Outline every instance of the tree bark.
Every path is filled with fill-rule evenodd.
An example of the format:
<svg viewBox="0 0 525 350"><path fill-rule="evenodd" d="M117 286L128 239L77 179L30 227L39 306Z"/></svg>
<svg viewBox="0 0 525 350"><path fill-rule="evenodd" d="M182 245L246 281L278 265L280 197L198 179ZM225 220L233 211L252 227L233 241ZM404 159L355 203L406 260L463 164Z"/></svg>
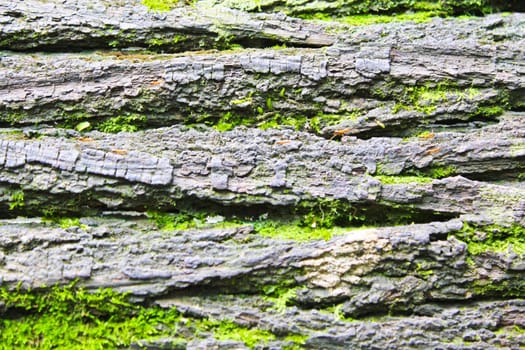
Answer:
<svg viewBox="0 0 525 350"><path fill-rule="evenodd" d="M306 349L391 348L462 348L457 342L470 342L471 348L524 347L524 259L525 191L523 171L525 156L525 15L517 13L470 19L434 19L427 23L395 23L358 27L293 19L281 14L256 14L216 7L178 7L166 13L149 11L137 1L28 1L0 4L0 49L0 91L0 285L14 292L27 289L43 291L78 279L78 286L94 291L103 286L130 293L136 302L168 308L175 307L188 318L230 320L243 327L271 332L276 339L263 346L279 349L293 346L292 337L300 335ZM248 346L242 342L202 339L188 323L177 325L176 333L186 336L186 349L242 349ZM166 227L153 220L156 216L187 215L190 228ZM314 230L334 224L343 226L331 239L304 240ZM172 338L137 340L131 347L174 348ZM261 225L270 223L298 233L297 241L278 237L277 228L268 234ZM0 299L0 318L13 310ZM60 218L76 219L61 228Z"/></svg>

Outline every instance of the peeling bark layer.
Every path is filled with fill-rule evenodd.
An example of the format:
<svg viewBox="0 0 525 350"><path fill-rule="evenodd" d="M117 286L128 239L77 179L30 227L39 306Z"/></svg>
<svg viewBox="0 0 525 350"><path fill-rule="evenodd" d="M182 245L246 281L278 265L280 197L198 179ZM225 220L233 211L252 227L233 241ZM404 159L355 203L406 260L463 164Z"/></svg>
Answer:
<svg viewBox="0 0 525 350"><path fill-rule="evenodd" d="M87 1L75 0L61 1L53 0L47 1L30 0L26 1L5 2L0 5L0 49L21 50L39 50L44 49L58 51L136 47L178 52L228 46L228 44L255 41L317 47L333 44L332 36L320 30L319 26L311 25L302 21L277 15L253 15L224 8L178 7L169 12L161 12L151 11L138 0L129 0L116 2L104 0Z"/></svg>
<svg viewBox="0 0 525 350"><path fill-rule="evenodd" d="M60 208L138 209L154 197L160 197L157 204L167 206L170 201L192 197L225 205L250 206L261 204L284 206L312 199L339 199L349 203L393 206L409 204L414 208L456 215L467 213L486 213L492 217L505 216L505 222L522 221L525 193L520 182L509 183L505 186L473 181L458 176L439 180L398 184L383 183L372 174L400 175L426 171L430 176L435 169L451 168L457 174L468 176L490 172L519 171L525 156L523 114L508 114L499 124L474 131L436 133L430 140L417 137L407 140L396 138L373 138L365 141L346 136L341 143L289 130L272 130L242 129L221 133L211 129L197 130L178 127L134 133L109 135L95 132L82 137L56 139L53 128L37 139L11 139L15 134L4 134L0 144L0 163L3 167L0 180L4 185L4 194L1 200L7 209L14 189L26 191L24 210L37 209L50 200L61 203ZM77 203L77 196L93 198L87 203Z"/></svg>

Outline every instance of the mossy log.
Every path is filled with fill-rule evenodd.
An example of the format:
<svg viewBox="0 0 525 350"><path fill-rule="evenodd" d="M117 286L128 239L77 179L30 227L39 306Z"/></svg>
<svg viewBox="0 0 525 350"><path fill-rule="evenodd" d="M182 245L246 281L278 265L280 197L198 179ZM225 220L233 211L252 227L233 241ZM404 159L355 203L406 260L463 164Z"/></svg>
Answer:
<svg viewBox="0 0 525 350"><path fill-rule="evenodd" d="M50 286L76 284L93 292L102 287L130 293L131 300L144 306L175 307L187 319L160 328L169 329L165 338L153 337L118 346L193 349L295 348L318 349L378 348L523 348L525 280L525 141L525 15L519 13L464 19L434 19L425 23L393 23L358 27L290 18L282 14L248 13L200 1L193 7L180 4L168 12L150 11L138 1L32 0L0 4L0 75L0 333L12 319L27 316L27 309L9 303L21 292L45 293ZM249 341L199 331L191 320L221 320L265 335L265 341ZM284 2L260 1L265 10ZM405 7L405 1L374 3ZM335 2L307 2L316 7ZM328 233L317 240L314 232ZM488 2L461 2L485 6ZM336 2L346 5L369 2Z"/></svg>

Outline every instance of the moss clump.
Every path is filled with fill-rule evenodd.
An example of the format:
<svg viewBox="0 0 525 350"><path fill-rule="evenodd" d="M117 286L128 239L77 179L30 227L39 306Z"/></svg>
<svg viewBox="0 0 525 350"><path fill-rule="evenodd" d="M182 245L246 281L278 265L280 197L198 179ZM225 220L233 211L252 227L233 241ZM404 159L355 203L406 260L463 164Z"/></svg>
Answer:
<svg viewBox="0 0 525 350"><path fill-rule="evenodd" d="M208 330L214 332L214 337L218 340L226 340L241 341L252 350L257 344L263 344L276 339L276 336L269 331L252 328L241 327L230 321L210 321L206 320L202 322L202 326Z"/></svg>
<svg viewBox="0 0 525 350"><path fill-rule="evenodd" d="M457 169L453 166L434 166L428 169L428 173L431 178L440 179L456 175L457 173Z"/></svg>
<svg viewBox="0 0 525 350"><path fill-rule="evenodd" d="M86 229L89 227L81 223L79 218L69 217L60 217L48 216L43 218L43 221L52 223L57 225L64 229L66 229L72 227L78 227L82 229Z"/></svg>
<svg viewBox="0 0 525 350"><path fill-rule="evenodd" d="M24 193L21 189L16 191L12 192L9 198L9 210L14 210L18 208L21 208L25 206L24 197Z"/></svg>
<svg viewBox="0 0 525 350"><path fill-rule="evenodd" d="M158 307L147 307L130 303L128 296L108 289L100 289L93 294L72 284L62 287L56 286L44 291L29 291L0 289L0 299L5 305L6 314L0 321L0 344L7 349L54 349L58 348L69 349L102 349L129 348L132 344L136 346L158 339L170 338L174 349L184 349L187 341L212 337L220 340L242 341L249 349L279 338L268 330L238 326L232 320L192 319L181 314L175 309L162 309Z"/></svg>
<svg viewBox="0 0 525 350"><path fill-rule="evenodd" d="M235 127L240 126L250 126L255 123L255 119L248 117L244 117L236 113L230 111L223 114L221 118L214 124L212 124L213 128L219 131L226 131L231 130ZM206 124L210 124L210 122L206 120Z"/></svg>
<svg viewBox="0 0 525 350"><path fill-rule="evenodd" d="M110 133L127 132L133 132L137 131L145 126L146 118L145 116L136 114L128 114L110 118L101 123L96 126L96 129L102 132Z"/></svg>
<svg viewBox="0 0 525 350"><path fill-rule="evenodd" d="M360 26L386 23L411 21L417 23L424 23L429 21L433 18L442 15L442 12L434 11L419 11L419 12L395 14L390 15L370 14L362 14L339 17L335 17L322 13L309 14L298 16L304 19L313 19L327 21L335 21L354 26Z"/></svg>
<svg viewBox="0 0 525 350"><path fill-rule="evenodd" d="M179 0L142 0L142 4L146 6L151 10L162 12L165 11L169 11L175 6L179 3Z"/></svg>
<svg viewBox="0 0 525 350"><path fill-rule="evenodd" d="M481 106L477 108L476 109L472 114L473 117L496 118L495 117L499 116L505 112L505 108L501 106Z"/></svg>
<svg viewBox="0 0 525 350"><path fill-rule="evenodd" d="M419 176L392 176L382 175L378 175L374 177L384 184L400 184L417 183L421 184L430 183L435 179L431 177Z"/></svg>
<svg viewBox="0 0 525 350"><path fill-rule="evenodd" d="M480 226L474 226L465 223L461 231L452 234L458 239L462 240L467 244L468 252L472 255L478 255L487 252L508 253L512 251L517 254L521 255L525 255L525 227L516 224L506 227L496 225Z"/></svg>
<svg viewBox="0 0 525 350"><path fill-rule="evenodd" d="M261 235L278 239L303 241L318 240L328 240L337 235L360 229L368 228L369 226L407 224L432 220L450 219L449 215L433 212L419 211L409 206L396 205L391 203L387 205L355 205L339 199L303 200L292 207L278 208L266 208L268 211L262 213L260 207L254 208L249 207L233 208L201 208L200 211L190 208L178 208L176 213L163 213L156 211L148 211L148 217L160 230L183 230L195 228L223 228L253 225L255 232ZM403 183L409 183L413 180L420 182L431 182L431 178L399 177ZM395 177L383 177L391 181Z"/></svg>
<svg viewBox="0 0 525 350"><path fill-rule="evenodd" d="M428 115L434 112L440 104L450 101L460 101L464 99L472 99L481 93L475 88L462 89L450 82L442 82L435 85L428 84L424 86L412 86L404 88L402 92L399 96L393 96L397 101L391 112L396 113L402 110L414 110Z"/></svg>
<svg viewBox="0 0 525 350"><path fill-rule="evenodd" d="M447 166L436 164L424 169L415 170L411 169L406 172L408 178L421 178L423 182L432 179L440 179L455 175L458 173L457 168L451 165Z"/></svg>
<svg viewBox="0 0 525 350"><path fill-rule="evenodd" d="M76 288L73 284L63 287L53 287L48 292L38 291L8 291L4 288L0 289L0 298L11 316L0 320L0 343L7 348L29 348L50 349L54 348L89 349L127 347L134 341L141 339L150 339L160 335L176 337L175 326L180 316L174 309L166 311L156 308L145 308L130 304L126 295L116 293L108 289L101 289L94 293L89 293L85 290ZM163 324L168 327L158 327Z"/></svg>
<svg viewBox="0 0 525 350"><path fill-rule="evenodd" d="M265 220L263 221L255 222L254 227L256 232L264 236L280 239L301 241L322 240L330 240L334 235L343 234L349 230L341 227L332 227L328 228L324 227L309 227L302 224L300 220L290 222L286 222L274 220Z"/></svg>
<svg viewBox="0 0 525 350"><path fill-rule="evenodd" d="M182 210L176 213L163 213L155 211L148 211L147 215L150 220L155 223L158 229L165 231L169 231L186 230L194 228L215 227L232 227L242 225L242 220L234 219L227 220L223 217L219 215L215 216L202 212Z"/></svg>
<svg viewBox="0 0 525 350"><path fill-rule="evenodd" d="M525 297L525 281L523 281L522 276L518 274L519 275L514 275L512 279L508 279L503 281L479 280L474 281L471 285L472 291L476 296L491 297L521 298Z"/></svg>

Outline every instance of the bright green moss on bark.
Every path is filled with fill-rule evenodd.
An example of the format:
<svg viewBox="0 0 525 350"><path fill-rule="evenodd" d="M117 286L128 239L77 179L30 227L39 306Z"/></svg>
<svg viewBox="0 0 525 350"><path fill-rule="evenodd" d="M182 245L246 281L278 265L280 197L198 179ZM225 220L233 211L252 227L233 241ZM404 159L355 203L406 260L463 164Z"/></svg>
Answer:
<svg viewBox="0 0 525 350"><path fill-rule="evenodd" d="M142 0L142 4L146 6L151 10L162 12L171 10L173 7L179 3L179 0Z"/></svg>
<svg viewBox="0 0 525 350"><path fill-rule="evenodd" d="M462 230L454 234L455 237L465 242L469 253L473 255L478 255L486 252L507 253L513 252L520 255L525 255L525 227L516 224L506 227L497 225L479 226L474 226L465 224Z"/></svg>
<svg viewBox="0 0 525 350"><path fill-rule="evenodd" d="M169 339L173 349L185 349L187 342L196 339L207 339L212 337L218 340L230 340L243 342L249 349L276 339L292 342L283 335L276 335L265 329L243 327L228 319L218 320L203 318L195 319L181 314L175 308L165 309L134 304L129 301L128 295L115 292L110 289L101 289L91 293L82 288L77 288L74 283L63 287L56 286L45 290L33 291L26 291L19 289L10 292L5 288L0 288L0 300L4 305L5 313L0 315L0 344L3 349L105 349L128 348L133 344L138 347L145 343L159 339Z"/></svg>
<svg viewBox="0 0 525 350"><path fill-rule="evenodd" d="M400 184L417 183L421 184L430 183L435 179L431 177L419 176L392 176L382 175L378 175L374 177L379 180L384 184Z"/></svg>

